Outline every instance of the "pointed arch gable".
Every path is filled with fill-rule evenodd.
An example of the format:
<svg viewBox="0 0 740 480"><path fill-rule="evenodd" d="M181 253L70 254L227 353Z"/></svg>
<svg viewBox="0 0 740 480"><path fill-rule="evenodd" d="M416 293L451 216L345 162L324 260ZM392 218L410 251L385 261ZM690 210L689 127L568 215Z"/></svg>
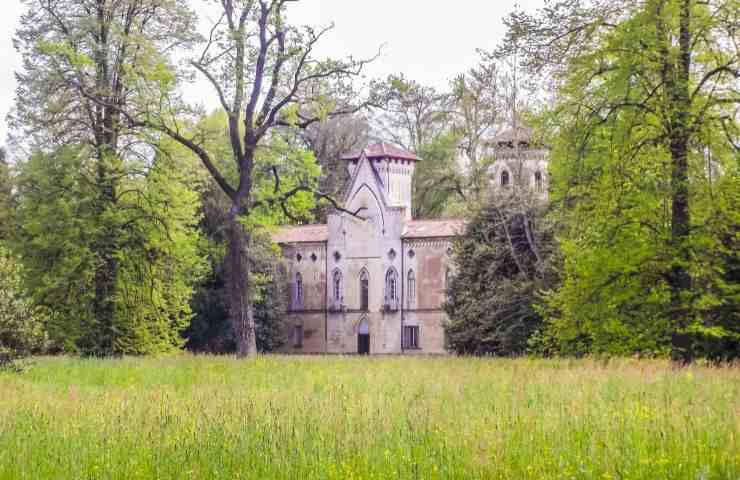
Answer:
<svg viewBox="0 0 740 480"><path fill-rule="evenodd" d="M350 179L349 184L344 199L344 204L348 205L362 187L367 186L371 191L376 190L375 198L380 197L378 200L379 204L387 208L389 205L385 197L385 186L378 173L364 153L359 159L358 164ZM360 174L367 171L370 178L362 178ZM367 182L374 184L375 188L374 190Z"/></svg>
<svg viewBox="0 0 740 480"><path fill-rule="evenodd" d="M351 197L346 203L347 206L351 205L351 204L355 199L363 190L367 190L375 201L377 208L380 213L381 217L381 226L384 227L385 225L385 205L382 196L380 198L377 194L367 183L363 183L354 193Z"/></svg>

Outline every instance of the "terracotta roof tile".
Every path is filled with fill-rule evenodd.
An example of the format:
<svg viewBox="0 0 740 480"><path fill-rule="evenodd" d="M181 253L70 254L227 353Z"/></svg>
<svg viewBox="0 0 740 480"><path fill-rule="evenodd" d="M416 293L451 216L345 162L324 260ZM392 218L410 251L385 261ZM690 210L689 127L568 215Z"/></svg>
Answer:
<svg viewBox="0 0 740 480"><path fill-rule="evenodd" d="M405 223L404 232L401 238L425 238L448 237L458 236L464 233L466 222L461 219L445 219L441 220L415 220Z"/></svg>
<svg viewBox="0 0 740 480"><path fill-rule="evenodd" d="M282 227L272 235L273 242L281 244L298 243L307 243L324 242L328 240L328 227L325 223L318 225L296 226Z"/></svg>
<svg viewBox="0 0 740 480"><path fill-rule="evenodd" d="M368 146L362 151L358 151L343 155L341 158L344 160L357 160L362 154L364 152L368 159L377 158L395 158L416 161L420 160L416 155L399 147L389 143L377 143Z"/></svg>

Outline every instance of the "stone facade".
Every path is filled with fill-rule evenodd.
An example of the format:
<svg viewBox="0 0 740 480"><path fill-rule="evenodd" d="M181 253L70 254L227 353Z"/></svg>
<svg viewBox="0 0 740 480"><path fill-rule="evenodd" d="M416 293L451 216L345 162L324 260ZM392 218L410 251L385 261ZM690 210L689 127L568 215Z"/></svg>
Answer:
<svg viewBox="0 0 740 480"><path fill-rule="evenodd" d="M529 193L533 194L533 198L546 201L548 189L548 157L549 151L542 145L533 140L533 133L531 129L523 126L507 130L489 140L485 145L488 154L494 157L495 161L489 171L492 189L494 194L506 194L514 188L520 188Z"/></svg>
<svg viewBox="0 0 740 480"><path fill-rule="evenodd" d="M327 224L284 228L273 237L282 247L291 283L291 297L284 351L290 353L444 354L445 350L443 325L447 318L442 308L447 281L452 267L451 246L453 238L462 232L465 224L460 220L415 221L411 219L412 177L418 157L391 145L381 144L372 146L357 154L345 156L352 177L344 198L344 211L329 215Z"/></svg>
<svg viewBox="0 0 740 480"><path fill-rule="evenodd" d="M452 241L464 230L464 222L458 219L438 220L412 220L412 180L418 157L390 144L377 144L345 157L351 178L343 200L344 210L329 215L327 224L284 228L275 234L274 241L282 246L291 284L291 298L284 353L442 354L446 352L443 325L448 320L443 308L446 288L452 269ZM496 160L489 172L494 195L508 196L517 191L533 192L536 201L547 199L547 151L531 141L531 129L520 127L503 132L486 143Z"/></svg>

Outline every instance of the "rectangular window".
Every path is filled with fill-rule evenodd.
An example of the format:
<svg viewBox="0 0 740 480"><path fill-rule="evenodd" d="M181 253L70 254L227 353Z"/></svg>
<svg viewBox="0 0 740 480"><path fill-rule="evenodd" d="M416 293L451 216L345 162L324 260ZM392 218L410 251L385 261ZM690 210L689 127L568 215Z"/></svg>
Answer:
<svg viewBox="0 0 740 480"><path fill-rule="evenodd" d="M419 326L404 326L404 333L403 337L404 348L409 349L419 349Z"/></svg>
<svg viewBox="0 0 740 480"><path fill-rule="evenodd" d="M302 348L303 346L303 340L304 336L303 327L302 325L296 325L294 328L293 337L294 335L293 341L294 339L294 348Z"/></svg>

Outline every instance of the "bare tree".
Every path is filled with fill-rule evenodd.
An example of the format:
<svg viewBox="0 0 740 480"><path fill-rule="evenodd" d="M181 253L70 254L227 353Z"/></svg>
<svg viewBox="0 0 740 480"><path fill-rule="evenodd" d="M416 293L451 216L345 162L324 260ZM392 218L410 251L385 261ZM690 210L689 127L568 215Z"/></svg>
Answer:
<svg viewBox="0 0 740 480"><path fill-rule="evenodd" d="M304 184L284 191L276 169L272 169L275 176L274 196L260 203L254 200L252 194L254 177L255 155L274 131L281 128L307 128L325 119L354 113L367 106L367 102L359 101L353 85L354 79L370 60L319 60L314 55L315 47L332 27L317 29L308 27L298 28L287 24L285 16L289 0L220 0L221 17L213 24L200 56L190 64L209 81L227 115L232 158L237 171L236 178L231 179L221 170L204 142L205 132L186 133L181 127L181 118L176 108L177 99L170 95L152 110L129 117L132 124L164 133L196 154L231 203L225 221L227 252L225 259L227 303L237 346L237 354L241 357L256 353L252 293L249 287L250 267L246 250L249 244L249 235L241 219L255 208L268 204L282 209L290 217L285 203L297 193L308 191L340 208L331 195Z"/></svg>
<svg viewBox="0 0 740 480"><path fill-rule="evenodd" d="M421 146L431 141L443 131L447 126L449 118L449 112L447 106L449 95L438 92L435 88L422 85L413 80L406 79L402 74L389 76L385 81L375 81L374 90L376 97L376 103L380 105L382 110L375 120L379 130L377 136L388 139L410 151L418 152Z"/></svg>
<svg viewBox="0 0 740 480"><path fill-rule="evenodd" d="M349 172L341 159L341 155L364 148L368 141L370 127L365 115L353 115L339 116L320 123L315 123L302 131L301 137L306 146L313 152L323 171L319 183L319 187L321 191L334 196L340 195L349 177ZM318 217L324 219L328 210L327 205L319 205Z"/></svg>
<svg viewBox="0 0 740 480"><path fill-rule="evenodd" d="M480 52L481 60L478 65L459 75L452 81L452 97L454 130L461 136L461 147L472 164L477 165L482 153L482 144L485 138L489 137L502 122L502 111L505 107L501 94L501 76L497 62L487 54Z"/></svg>
<svg viewBox="0 0 740 480"><path fill-rule="evenodd" d="M331 28L300 28L289 25L284 18L289 0L217 0L221 16L212 26L199 55L189 65L207 79L227 116L232 168L222 169L218 151L209 151L210 132L196 124L201 112L188 108L175 89L186 70L176 70L166 56L188 44L193 38L193 18L183 0L87 0L79 3L68 0L37 0L39 9L31 9L19 34L19 43L26 51L26 66L18 97L33 98L40 91L45 93L45 102L17 102L26 126L41 125L61 142L83 140L93 146L99 158L101 198L116 199L116 180L125 174L120 167L124 146L132 154L139 153L135 147L139 139L150 133L153 145L164 134L194 153L229 200L229 209L225 217L227 302L239 357L255 353L255 337L248 256L249 236L241 221L254 209L264 205L279 208L290 217L286 202L300 192L310 192L340 208L331 196L306 184L284 189L274 167L274 196L257 202L253 197L255 155L275 131L282 128L306 128L325 119L356 112L365 107L354 90L354 79L370 60L347 59L342 61L315 58L315 47ZM110 300L115 283L115 255L104 254L104 267L100 269L99 297ZM109 319L111 301L103 301L98 316ZM39 85L34 76L43 70L45 83ZM101 245L102 252L115 252L115 245ZM115 242L115 234L102 236L109 243Z"/></svg>

